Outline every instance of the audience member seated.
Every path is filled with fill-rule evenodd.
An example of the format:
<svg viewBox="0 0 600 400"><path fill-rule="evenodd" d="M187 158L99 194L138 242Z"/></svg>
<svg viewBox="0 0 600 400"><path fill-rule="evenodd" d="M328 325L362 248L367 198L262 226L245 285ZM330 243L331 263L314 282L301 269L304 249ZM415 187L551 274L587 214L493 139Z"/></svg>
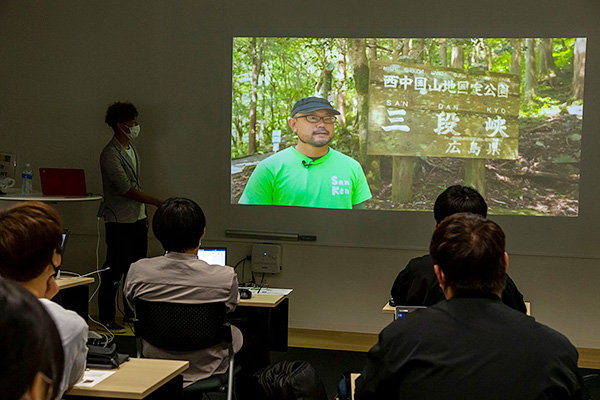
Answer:
<svg viewBox="0 0 600 400"><path fill-rule="evenodd" d="M0 278L0 328L3 332L0 336L0 388L1 398L5 400L43 400L54 399L59 393L61 380L63 373L63 353L56 327L48 314L35 297L19 284Z"/></svg>
<svg viewBox="0 0 600 400"><path fill-rule="evenodd" d="M194 201L183 198L170 198L161 205L155 213L152 225L154 233L166 252L164 256L142 259L132 264L126 279L124 290L125 295L132 308L136 297L148 301L196 304L224 302L228 312L233 311L239 302L238 283L237 276L232 268L228 266L209 265L197 257L200 241L205 231L205 216L201 208ZM183 354L158 348L144 341L143 346L143 353L145 357L169 359L184 359L190 361L190 368L183 373L184 387L198 380L226 372L228 367L228 347L223 343L208 349ZM231 325L234 351L238 352L242 346L243 340L240 330Z"/></svg>
<svg viewBox="0 0 600 400"><path fill-rule="evenodd" d="M500 297L505 284L508 256L505 252L505 235L497 224L478 215L467 213L459 213L444 219L434 231L430 246L435 274L447 300L426 309L415 311L393 322L380 333L378 343L368 352L366 365L358 382L356 400L385 399L485 399L489 400L582 399L584 395L583 385L577 369L578 354L574 346L563 335L502 303Z"/></svg>
<svg viewBox="0 0 600 400"><path fill-rule="evenodd" d="M431 306L445 299L444 295L434 274L432 256L430 254L410 260L408 264L398 275L391 289L391 295L395 305L426 306ZM487 205L481 195L475 190L465 186L456 185L448 188L437 197L434 207L434 216L436 223L436 227L447 217L456 213L468 212L487 217ZM512 279L506 274L506 286L502 293L502 301L507 305L526 314L526 307L523 300L523 296L519 291Z"/></svg>
<svg viewBox="0 0 600 400"><path fill-rule="evenodd" d="M62 234L61 219L55 210L47 204L32 201L18 204L6 210L0 211L0 276L19 282L34 295L38 298L55 323L59 333L64 353L64 372L58 393L59 397L82 377L85 367L87 352L88 327L85 321L73 311L66 310L57 303L50 301L59 291L55 278L62 260L60 255Z"/></svg>

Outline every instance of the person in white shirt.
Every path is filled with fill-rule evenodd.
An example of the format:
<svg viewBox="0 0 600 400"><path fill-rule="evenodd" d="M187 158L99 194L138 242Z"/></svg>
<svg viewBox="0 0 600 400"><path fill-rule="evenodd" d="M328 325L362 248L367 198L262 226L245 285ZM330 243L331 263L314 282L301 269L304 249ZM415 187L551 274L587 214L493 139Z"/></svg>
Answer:
<svg viewBox="0 0 600 400"><path fill-rule="evenodd" d="M58 332L52 319L38 300L21 285L8 279L0 278L0 329L2 333L0 340L0 390L3 400L41 400L54 399L58 394L63 372L63 366L64 356Z"/></svg>
<svg viewBox="0 0 600 400"><path fill-rule="evenodd" d="M82 377L86 365L88 328L86 321L74 312L65 309L59 305L50 301L59 291L55 278L62 260L61 253L62 231L61 220L57 212L45 203L31 201L18 204L6 210L0 210L0 276L19 282L40 301L57 326L64 352L64 372L57 397L59 398Z"/></svg>
<svg viewBox="0 0 600 400"><path fill-rule="evenodd" d="M163 203L154 215L153 224L153 232L167 253L162 256L143 259L132 264L124 286L124 293L132 308L136 298L148 301L197 304L224 302L227 312L233 311L239 302L238 281L234 268L228 266L210 265L198 259L197 254L206 224L205 216L200 206L191 200L183 198L170 198ZM198 380L226 372L228 367L228 346L222 343L209 348L190 352L172 351L158 348L144 341L143 346L143 356L154 358L186 360L190 361L190 368L183 373L184 387ZM238 352L244 343L240 329L231 325L234 352Z"/></svg>

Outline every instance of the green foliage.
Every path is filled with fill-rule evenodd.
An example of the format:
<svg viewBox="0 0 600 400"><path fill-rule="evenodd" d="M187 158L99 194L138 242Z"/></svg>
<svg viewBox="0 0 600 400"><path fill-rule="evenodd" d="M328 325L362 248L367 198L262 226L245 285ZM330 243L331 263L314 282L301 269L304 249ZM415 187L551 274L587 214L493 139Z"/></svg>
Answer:
<svg viewBox="0 0 600 400"><path fill-rule="evenodd" d="M271 135L273 130L282 130L282 148L294 143L296 139L287 124L291 106L300 98L314 95L316 86L324 69L333 67L332 98L345 86L346 102L346 126L337 125L332 146L348 154L357 155L359 146L357 117L359 113L356 87L364 88L368 83L368 70L351 71L348 53L345 57L346 65L345 81L338 78L338 60L341 53L347 51L348 43L335 38L291 38L269 37L264 39L262 66L258 81L256 114L257 148L258 152L272 151ZM541 77L534 100L530 103L521 98L520 119L521 127L540 123L551 115L565 112L571 101L574 38L554 38L553 43L553 57L556 68L553 78ZM252 66L253 62L251 52L252 38L235 38L233 42L231 146L232 158L247 155L251 92ZM495 38L475 39L449 38L445 40L447 48L446 61L450 66L452 45L460 46L464 49L465 68L469 69L476 64L484 63L492 72L509 73L511 69L514 42L509 39ZM439 52L442 40L438 38L423 39L423 62L440 67L443 61ZM403 39L379 38L377 42L377 60L392 60L395 44L404 44ZM478 60L471 60L476 48L483 49ZM522 68L521 81L525 81L524 58L521 63Z"/></svg>

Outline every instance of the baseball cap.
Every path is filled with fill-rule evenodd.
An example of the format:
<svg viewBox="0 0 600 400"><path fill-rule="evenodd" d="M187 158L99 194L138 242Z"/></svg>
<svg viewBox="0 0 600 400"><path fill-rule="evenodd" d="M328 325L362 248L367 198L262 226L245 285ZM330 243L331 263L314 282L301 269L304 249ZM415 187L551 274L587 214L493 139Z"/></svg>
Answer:
<svg viewBox="0 0 600 400"><path fill-rule="evenodd" d="M329 102L329 101L323 98L315 97L308 97L300 100L295 103L292 109L291 116L293 116L298 113L308 113L313 111L320 110L324 109L333 111L334 115L338 115L341 113L339 111L335 110Z"/></svg>

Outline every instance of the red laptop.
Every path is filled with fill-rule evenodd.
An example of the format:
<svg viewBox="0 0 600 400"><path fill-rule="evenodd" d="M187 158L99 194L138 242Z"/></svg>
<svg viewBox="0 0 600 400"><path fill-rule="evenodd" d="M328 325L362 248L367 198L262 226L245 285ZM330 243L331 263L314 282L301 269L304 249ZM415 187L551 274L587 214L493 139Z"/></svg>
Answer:
<svg viewBox="0 0 600 400"><path fill-rule="evenodd" d="M85 173L83 169L48 168L41 168L39 169L42 194L49 196L86 196L87 194L85 180Z"/></svg>

